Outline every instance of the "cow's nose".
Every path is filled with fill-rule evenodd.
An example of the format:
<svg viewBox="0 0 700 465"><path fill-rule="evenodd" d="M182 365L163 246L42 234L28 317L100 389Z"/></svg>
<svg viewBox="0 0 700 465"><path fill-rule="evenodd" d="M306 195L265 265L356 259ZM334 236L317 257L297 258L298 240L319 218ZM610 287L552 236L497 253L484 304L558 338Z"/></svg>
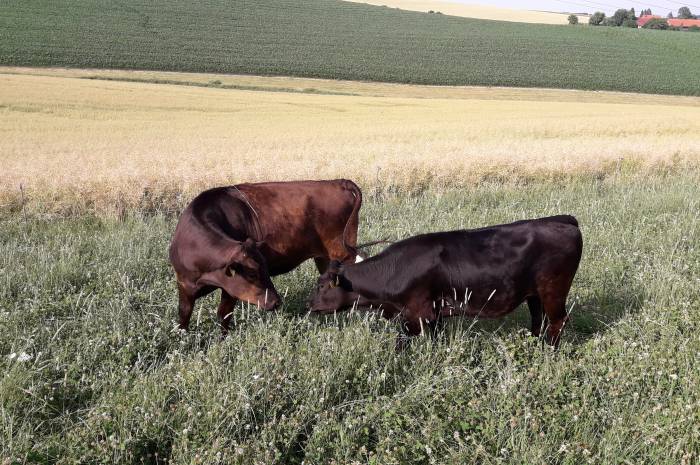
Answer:
<svg viewBox="0 0 700 465"><path fill-rule="evenodd" d="M305 305L307 310L309 311L313 311L314 306L315 302L315 296L311 296L306 300L306 304Z"/></svg>
<svg viewBox="0 0 700 465"><path fill-rule="evenodd" d="M281 300L279 297L275 297L272 301L268 303L267 310L273 311L279 308L281 304Z"/></svg>

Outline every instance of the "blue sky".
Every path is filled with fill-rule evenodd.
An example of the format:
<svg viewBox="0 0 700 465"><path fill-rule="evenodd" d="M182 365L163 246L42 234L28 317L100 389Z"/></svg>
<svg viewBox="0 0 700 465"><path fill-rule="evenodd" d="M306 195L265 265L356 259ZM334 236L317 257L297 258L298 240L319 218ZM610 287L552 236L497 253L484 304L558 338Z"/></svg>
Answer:
<svg viewBox="0 0 700 465"><path fill-rule="evenodd" d="M700 14L700 0L692 0L691 3L686 3L681 0L677 1L661 0L652 0L648 3L644 0L538 0L526 1L504 0L450 0L454 2L491 5L512 8L530 10L585 12L603 11L607 13L613 13L616 9L634 7L637 11L647 8L651 8L654 14L661 14L665 15L670 11L676 14L679 7L688 6L696 14Z"/></svg>

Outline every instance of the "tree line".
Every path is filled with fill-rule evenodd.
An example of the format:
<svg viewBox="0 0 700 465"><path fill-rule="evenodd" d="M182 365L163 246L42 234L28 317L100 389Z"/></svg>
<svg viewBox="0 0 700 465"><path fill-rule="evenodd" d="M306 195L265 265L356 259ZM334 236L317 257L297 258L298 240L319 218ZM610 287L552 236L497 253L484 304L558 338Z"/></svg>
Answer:
<svg viewBox="0 0 700 465"><path fill-rule="evenodd" d="M607 16L604 12L598 11L589 17L589 24L595 26L603 26L622 27L637 28L637 16L634 8L628 9L619 9L611 16ZM653 18L642 27L650 29L673 29L664 18ZM682 19L699 19L700 16L694 15L688 6L682 6L677 13L677 18ZM572 14L568 18L569 24L575 25L579 23L578 16ZM652 10L649 8L641 10L640 16L653 15ZM667 18L674 18L673 13L669 11ZM690 30L700 30L694 25Z"/></svg>

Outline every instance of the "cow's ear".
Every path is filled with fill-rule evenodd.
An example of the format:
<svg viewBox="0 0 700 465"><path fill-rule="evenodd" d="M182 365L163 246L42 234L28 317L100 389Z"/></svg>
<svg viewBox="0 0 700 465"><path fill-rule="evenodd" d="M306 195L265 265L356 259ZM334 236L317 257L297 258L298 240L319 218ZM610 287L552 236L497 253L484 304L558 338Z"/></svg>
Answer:
<svg viewBox="0 0 700 465"><path fill-rule="evenodd" d="M342 262L341 262L337 260L331 260L328 267L328 271L333 273L334 274L338 274L340 271L342 267Z"/></svg>
<svg viewBox="0 0 700 465"><path fill-rule="evenodd" d="M235 263L239 262L243 257L245 253L245 249L244 242L235 241L229 248L226 258L228 264Z"/></svg>
<svg viewBox="0 0 700 465"><path fill-rule="evenodd" d="M257 241L256 243L255 241L255 246L260 250L266 245L264 241Z"/></svg>
<svg viewBox="0 0 700 465"><path fill-rule="evenodd" d="M337 280L337 282L338 286L342 287L345 291L351 292L353 291L353 287L351 282L343 274L339 274Z"/></svg>
<svg viewBox="0 0 700 465"><path fill-rule="evenodd" d="M331 274L330 277L331 278L329 282L330 287L333 288L338 287L339 283L339 278L337 274Z"/></svg>

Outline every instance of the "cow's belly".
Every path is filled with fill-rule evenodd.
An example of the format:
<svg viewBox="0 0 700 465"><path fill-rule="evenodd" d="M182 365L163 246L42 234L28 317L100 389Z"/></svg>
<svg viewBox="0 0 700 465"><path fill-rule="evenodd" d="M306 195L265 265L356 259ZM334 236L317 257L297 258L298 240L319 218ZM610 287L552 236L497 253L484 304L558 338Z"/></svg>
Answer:
<svg viewBox="0 0 700 465"><path fill-rule="evenodd" d="M284 255L273 253L265 254L265 258L268 266L268 271L271 276L275 276L286 273L291 271L310 258L313 258L309 254L298 251Z"/></svg>
<svg viewBox="0 0 700 465"><path fill-rule="evenodd" d="M297 239L298 234L293 234L291 239L283 243L270 241L267 247L262 251L267 263L270 275L273 276L286 273L294 269L308 259L316 257L327 257L327 252L322 243L314 238Z"/></svg>
<svg viewBox="0 0 700 465"><path fill-rule="evenodd" d="M514 311L525 299L524 298L518 302L512 301L504 305L489 302L488 304L481 306L473 304L474 303L465 305L461 303L454 305L447 303L441 307L440 315L448 317L453 316L459 316L476 317L488 319L495 319L500 318Z"/></svg>
<svg viewBox="0 0 700 465"><path fill-rule="evenodd" d="M291 271L300 265L304 260L299 261L289 261L282 263L277 263L273 265L268 262L268 267L270 276L275 276L287 273Z"/></svg>
<svg viewBox="0 0 700 465"><path fill-rule="evenodd" d="M460 315L487 318L499 318L512 312L528 297L528 291L525 286L513 285L506 286L484 285L479 287L444 290L435 305L441 308L440 314L444 316L451 316Z"/></svg>

